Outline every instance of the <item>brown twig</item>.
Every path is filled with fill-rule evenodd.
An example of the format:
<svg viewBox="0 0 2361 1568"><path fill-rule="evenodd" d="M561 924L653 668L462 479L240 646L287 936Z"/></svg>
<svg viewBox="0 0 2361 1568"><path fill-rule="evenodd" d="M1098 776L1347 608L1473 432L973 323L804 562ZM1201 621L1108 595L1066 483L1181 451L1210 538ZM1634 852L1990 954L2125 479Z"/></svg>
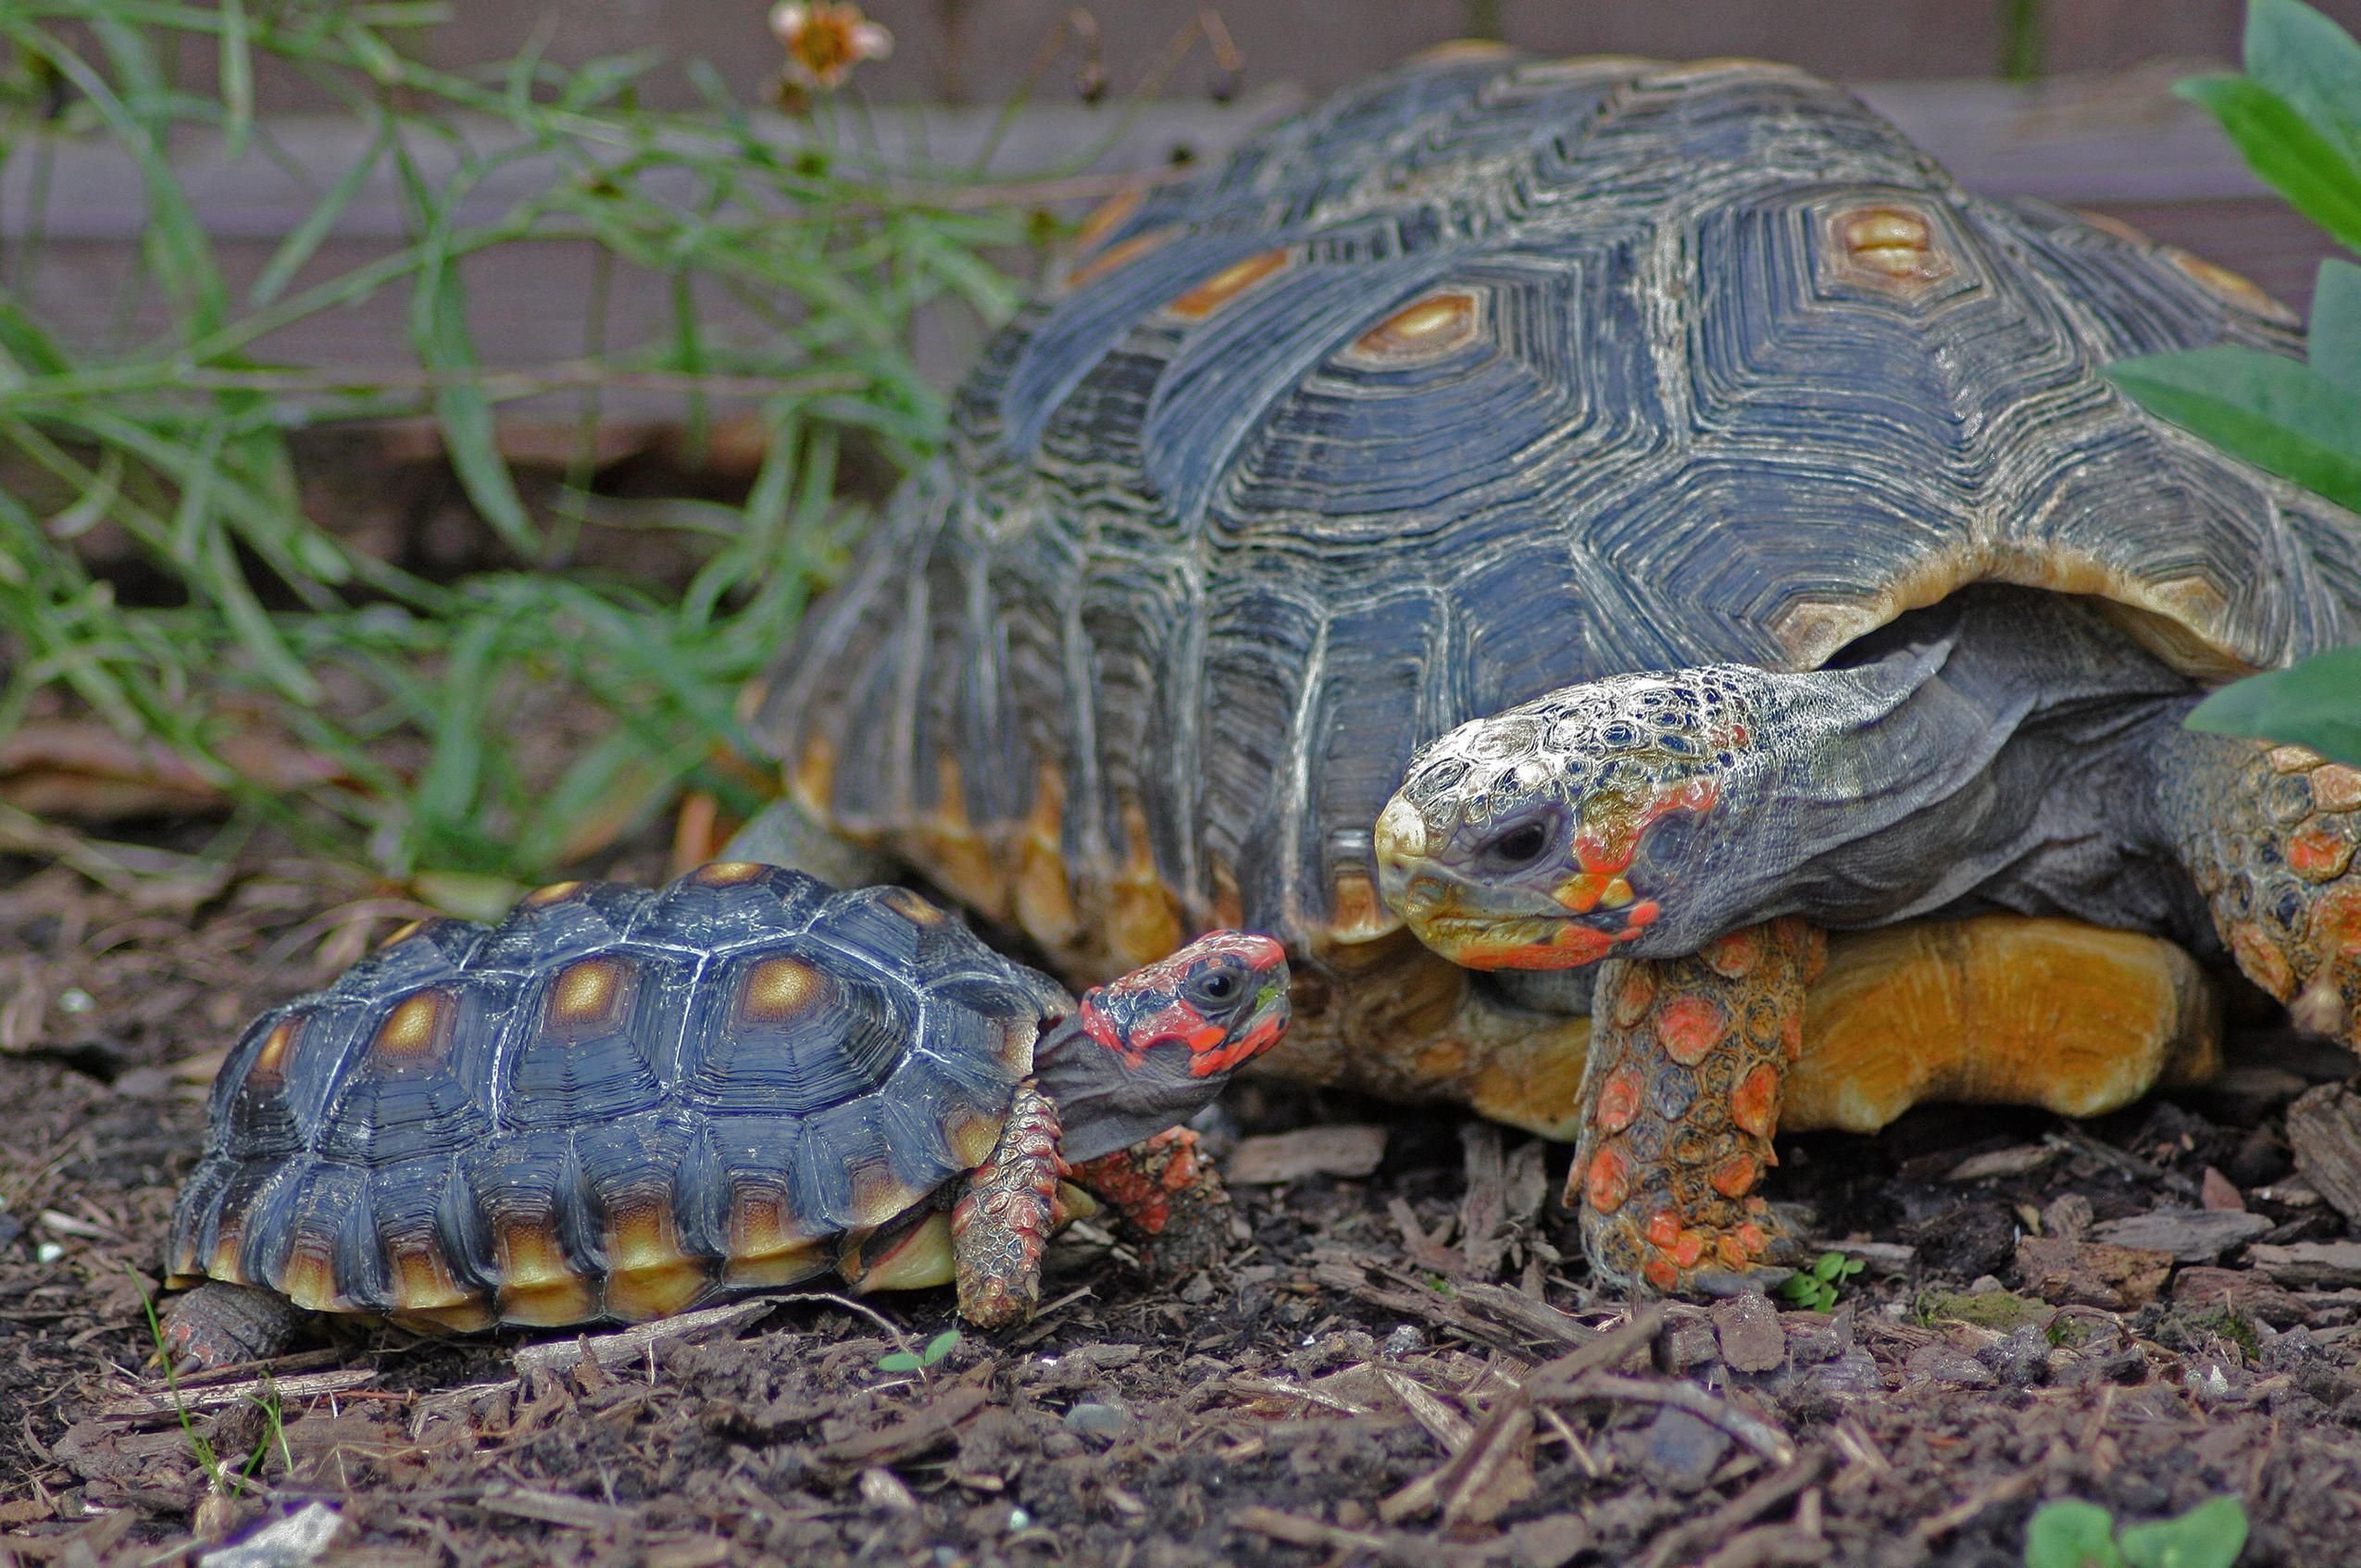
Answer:
<svg viewBox="0 0 2361 1568"><path fill-rule="evenodd" d="M1593 1398L1655 1404L1681 1410L1721 1429L1774 1464L1786 1465L1795 1460L1796 1449L1785 1433L1688 1383L1677 1380L1649 1380L1592 1371L1568 1388L1536 1394L1561 1403Z"/></svg>

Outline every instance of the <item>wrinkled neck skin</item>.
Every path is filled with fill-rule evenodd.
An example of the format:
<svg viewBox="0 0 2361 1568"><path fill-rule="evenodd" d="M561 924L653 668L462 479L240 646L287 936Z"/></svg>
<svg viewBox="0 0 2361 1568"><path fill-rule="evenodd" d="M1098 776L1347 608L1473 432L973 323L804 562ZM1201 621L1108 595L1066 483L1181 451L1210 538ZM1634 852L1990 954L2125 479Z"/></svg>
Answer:
<svg viewBox="0 0 2361 1568"><path fill-rule="evenodd" d="M1727 929L1791 913L1839 928L1996 909L2163 930L2203 949L2215 945L2212 927L2157 808L2153 771L2181 745L2177 723L2197 698L2186 679L2137 650L2086 601L2031 591L1974 589L1857 644L1845 666L1782 676L1753 671L1759 739L1724 789L1725 830L1701 837L1693 885L1726 893L1668 916L1638 952L1684 952Z"/></svg>
<svg viewBox="0 0 2361 1568"><path fill-rule="evenodd" d="M1230 1072L1191 1076L1189 1052L1179 1046L1156 1046L1134 1067L1087 1034L1077 1014L1046 1026L1034 1050L1034 1079L1057 1110L1062 1126L1059 1153L1070 1164L1078 1164L1131 1145L1188 1120L1217 1098L1229 1080Z"/></svg>

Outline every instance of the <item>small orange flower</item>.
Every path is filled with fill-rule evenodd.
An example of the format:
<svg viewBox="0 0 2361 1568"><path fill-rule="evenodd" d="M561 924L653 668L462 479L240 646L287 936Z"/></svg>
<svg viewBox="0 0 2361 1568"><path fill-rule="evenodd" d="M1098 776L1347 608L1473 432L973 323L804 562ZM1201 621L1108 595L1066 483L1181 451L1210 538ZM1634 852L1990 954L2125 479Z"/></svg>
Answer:
<svg viewBox="0 0 2361 1568"><path fill-rule="evenodd" d="M827 91L838 87L860 61L889 56L894 41L886 28L867 19L856 4L815 0L807 4L783 0L769 12L769 26L788 53L787 80L794 85Z"/></svg>

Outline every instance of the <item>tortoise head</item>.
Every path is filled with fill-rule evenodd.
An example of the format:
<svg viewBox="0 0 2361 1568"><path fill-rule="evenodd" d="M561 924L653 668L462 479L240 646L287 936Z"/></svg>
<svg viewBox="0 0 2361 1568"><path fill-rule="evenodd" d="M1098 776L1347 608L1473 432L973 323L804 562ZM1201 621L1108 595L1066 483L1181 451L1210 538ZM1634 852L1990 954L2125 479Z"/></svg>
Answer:
<svg viewBox="0 0 2361 1568"><path fill-rule="evenodd" d="M1424 943L1456 963L1474 968L1562 968L1586 964L1619 950L1644 957L1688 951L1726 927L1737 890L1716 866L1729 822L1762 793L1763 671L1725 665L1659 675L1623 675L1564 690L1451 730L1418 752L1375 827L1381 893Z"/></svg>
<svg viewBox="0 0 2361 1568"><path fill-rule="evenodd" d="M1213 1100L1236 1068L1278 1042L1288 1023L1290 973L1283 946L1269 937L1218 930L1199 938L1168 957L1085 993L1073 1018L1045 1033L1035 1052L1036 1081L1058 1108L1064 1130L1060 1151L1070 1164L1094 1158L1186 1120Z"/></svg>

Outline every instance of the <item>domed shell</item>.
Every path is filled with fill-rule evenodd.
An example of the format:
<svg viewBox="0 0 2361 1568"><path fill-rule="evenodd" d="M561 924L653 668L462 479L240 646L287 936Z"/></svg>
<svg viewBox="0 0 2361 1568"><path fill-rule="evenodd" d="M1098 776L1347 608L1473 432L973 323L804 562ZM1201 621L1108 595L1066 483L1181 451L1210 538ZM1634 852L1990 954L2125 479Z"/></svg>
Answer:
<svg viewBox="0 0 2361 1568"><path fill-rule="evenodd" d="M2227 342L2293 353L2292 318L2235 276L2047 205L1973 197L1848 93L1786 67L1598 59L1541 64L1461 55L1384 76L1249 143L1213 174L1112 203L987 354L960 395L952 453L916 479L777 668L761 716L798 800L823 823L893 849L982 909L1015 919L1083 978L1149 960L1199 927L1241 924L1330 954L1393 933L1371 876L1370 827L1416 745L1469 718L1608 673L1718 661L1811 668L1865 632L1973 580L2003 580L2107 599L2129 632L2195 677L2272 665L2353 636L2361 598L2361 519L2229 458L2130 404L2099 372L2124 355Z"/></svg>
<svg viewBox="0 0 2361 1568"><path fill-rule="evenodd" d="M270 1288L310 1310L393 1313L455 1328L658 1317L729 1289L781 1286L835 1266L839 1243L901 1217L990 1153L1043 1021L1071 1009L1053 982L989 951L958 921L906 889L842 891L778 867L719 862L660 890L567 882L531 895L497 927L442 919L413 927L323 991L293 1001L256 1022L229 1055L212 1091L208 1145L175 1214L169 1265L176 1284L208 1276Z"/></svg>

